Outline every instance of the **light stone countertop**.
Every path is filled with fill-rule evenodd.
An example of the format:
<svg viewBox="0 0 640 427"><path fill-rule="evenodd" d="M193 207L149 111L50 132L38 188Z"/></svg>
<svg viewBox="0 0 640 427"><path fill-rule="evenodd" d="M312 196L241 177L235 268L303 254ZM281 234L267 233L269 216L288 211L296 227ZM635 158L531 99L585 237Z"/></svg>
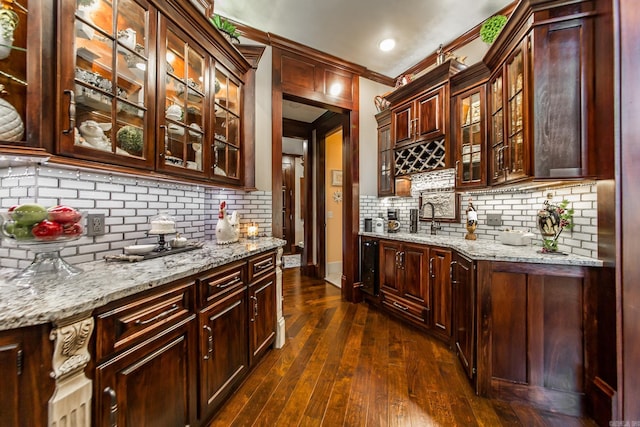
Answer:
<svg viewBox="0 0 640 427"><path fill-rule="evenodd" d="M498 241L478 239L474 241L465 239L461 237L456 237L422 234L400 233L385 233L381 234L369 232L360 232L361 236L375 237L383 239L423 244L450 248L473 260L480 261L500 261L578 266L603 267L603 262L597 259L571 254L546 254L540 253L540 246L518 246L504 245Z"/></svg>
<svg viewBox="0 0 640 427"><path fill-rule="evenodd" d="M37 282L29 287L19 285L8 280L20 270L14 269L0 268L0 330L5 330L57 321L77 315L90 313L94 309L121 298L205 271L212 268L284 246L286 242L280 239L267 237L254 240L241 239L238 243L226 245L218 245L210 241L205 244L203 248L138 262L113 262L97 261L75 265L83 270L83 273L62 280L56 279L38 278Z"/></svg>

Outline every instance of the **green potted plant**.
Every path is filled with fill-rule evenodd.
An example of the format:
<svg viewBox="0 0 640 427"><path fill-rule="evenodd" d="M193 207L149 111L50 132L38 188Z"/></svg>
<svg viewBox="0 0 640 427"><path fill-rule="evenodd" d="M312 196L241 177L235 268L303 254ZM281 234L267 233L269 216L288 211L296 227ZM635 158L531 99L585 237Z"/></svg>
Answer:
<svg viewBox="0 0 640 427"><path fill-rule="evenodd" d="M214 14L210 19L213 25L225 35L229 38L231 42L240 43L239 38L240 34L236 26L226 19L221 17L220 15Z"/></svg>
<svg viewBox="0 0 640 427"><path fill-rule="evenodd" d="M480 32L480 36L482 41L489 44L492 44L506 23L507 21L507 17L503 15L496 15L489 18L485 21L481 27Z"/></svg>
<svg viewBox="0 0 640 427"><path fill-rule="evenodd" d="M143 133L141 129L130 125L127 125L118 130L116 137L118 142L118 146L130 154L138 156L142 154L143 144Z"/></svg>

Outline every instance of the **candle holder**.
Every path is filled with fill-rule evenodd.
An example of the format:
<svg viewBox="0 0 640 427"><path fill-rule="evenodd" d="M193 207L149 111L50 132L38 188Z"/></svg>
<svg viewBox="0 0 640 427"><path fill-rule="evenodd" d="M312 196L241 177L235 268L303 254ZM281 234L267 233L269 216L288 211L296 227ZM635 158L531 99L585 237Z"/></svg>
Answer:
<svg viewBox="0 0 640 427"><path fill-rule="evenodd" d="M251 223L247 228L247 238L251 240L254 240L258 238L258 227L255 223Z"/></svg>

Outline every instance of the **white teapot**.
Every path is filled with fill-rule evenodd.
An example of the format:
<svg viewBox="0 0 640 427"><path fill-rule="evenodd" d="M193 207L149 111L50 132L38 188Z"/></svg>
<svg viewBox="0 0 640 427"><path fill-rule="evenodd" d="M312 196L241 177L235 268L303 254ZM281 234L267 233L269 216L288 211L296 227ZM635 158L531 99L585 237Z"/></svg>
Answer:
<svg viewBox="0 0 640 427"><path fill-rule="evenodd" d="M109 144L109 140L103 132L111 130L111 123L99 123L95 121L91 120L87 120L82 122L79 128L81 134L85 141L90 145L97 147L103 146Z"/></svg>

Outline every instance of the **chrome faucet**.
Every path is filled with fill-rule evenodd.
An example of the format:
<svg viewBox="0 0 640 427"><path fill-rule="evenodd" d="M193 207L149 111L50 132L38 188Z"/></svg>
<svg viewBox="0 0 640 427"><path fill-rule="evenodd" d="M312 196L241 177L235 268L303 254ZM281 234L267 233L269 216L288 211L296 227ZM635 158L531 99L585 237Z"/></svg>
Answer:
<svg viewBox="0 0 640 427"><path fill-rule="evenodd" d="M425 202L425 204L430 206L431 208L431 218L430 233L431 235L435 235L437 234L437 230L441 229L440 223L435 221L435 207L433 203L431 202Z"/></svg>

